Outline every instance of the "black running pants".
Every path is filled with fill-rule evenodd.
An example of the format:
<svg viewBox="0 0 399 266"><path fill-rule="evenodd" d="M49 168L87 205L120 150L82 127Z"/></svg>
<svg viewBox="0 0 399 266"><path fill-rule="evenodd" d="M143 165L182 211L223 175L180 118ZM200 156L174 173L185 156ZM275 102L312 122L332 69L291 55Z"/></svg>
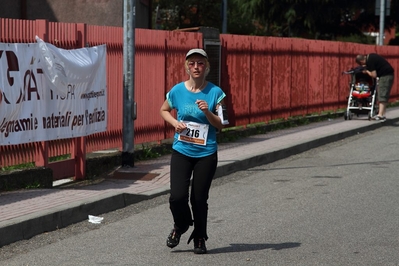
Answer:
<svg viewBox="0 0 399 266"><path fill-rule="evenodd" d="M194 220L194 231L192 237L208 239L207 232L208 201L210 187L216 170L218 158L217 153L201 158L194 158L186 156L174 150L171 157L170 182L171 188L169 202L174 221L176 227L182 229L192 225ZM192 176L191 189L191 193L189 194L191 176ZM189 198L190 196L191 210L189 204Z"/></svg>

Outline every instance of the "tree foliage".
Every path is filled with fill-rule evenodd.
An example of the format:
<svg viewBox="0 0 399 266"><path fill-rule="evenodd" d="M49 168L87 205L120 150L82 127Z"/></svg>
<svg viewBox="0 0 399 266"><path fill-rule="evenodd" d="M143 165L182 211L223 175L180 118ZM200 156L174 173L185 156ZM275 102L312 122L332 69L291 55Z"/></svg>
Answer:
<svg viewBox="0 0 399 266"><path fill-rule="evenodd" d="M222 0L160 0L154 1L154 5L159 8L162 23L162 28L170 30L185 28L205 26L209 27L213 27L221 29L222 18L221 15L221 6Z"/></svg>
<svg viewBox="0 0 399 266"><path fill-rule="evenodd" d="M378 31L379 27L379 16L375 16L375 8L376 0L228 0L228 33L235 34L293 37L315 39L336 40L340 38L352 39L354 35L364 39L363 31L371 30ZM162 21L162 29L172 29L204 26L217 28L221 31L222 21L222 6L223 0L158 0L153 3L162 10L165 17ZM391 28L399 22L399 0L391 0L390 16L385 18L385 28ZM368 40L360 40L364 43Z"/></svg>
<svg viewBox="0 0 399 266"><path fill-rule="evenodd" d="M375 15L375 0L267 0L230 0L234 5L240 8L242 12L242 17L250 17L264 26L263 35L297 37L302 37L314 39L328 39L333 40L340 36L361 35L363 30L372 28L379 29L379 17ZM387 17L385 26L388 28L392 27L397 21L398 0L391 0L391 15Z"/></svg>

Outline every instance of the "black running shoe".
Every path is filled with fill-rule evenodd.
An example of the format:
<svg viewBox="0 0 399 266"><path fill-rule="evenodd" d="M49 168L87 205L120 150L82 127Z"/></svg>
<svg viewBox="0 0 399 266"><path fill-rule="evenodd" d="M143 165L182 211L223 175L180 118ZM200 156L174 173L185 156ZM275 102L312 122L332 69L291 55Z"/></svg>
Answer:
<svg viewBox="0 0 399 266"><path fill-rule="evenodd" d="M176 225L172 230L167 239L166 244L168 247L173 248L177 246L179 244L181 235L185 233L188 229L189 228L188 226L182 230L177 228Z"/></svg>
<svg viewBox="0 0 399 266"><path fill-rule="evenodd" d="M194 238L194 253L197 254L203 254L207 253L207 249L205 243L205 239L201 238L200 239Z"/></svg>
<svg viewBox="0 0 399 266"><path fill-rule="evenodd" d="M173 248L177 246L179 244L181 235L178 231L177 229L173 229L169 235L167 239L166 244L168 247Z"/></svg>

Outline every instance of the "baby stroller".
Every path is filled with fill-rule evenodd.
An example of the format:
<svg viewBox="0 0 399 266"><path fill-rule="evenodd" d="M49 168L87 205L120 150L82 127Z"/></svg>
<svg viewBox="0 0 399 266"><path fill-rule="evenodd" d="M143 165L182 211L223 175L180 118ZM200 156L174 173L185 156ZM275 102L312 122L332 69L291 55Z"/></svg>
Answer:
<svg viewBox="0 0 399 266"><path fill-rule="evenodd" d="M342 73L351 75L350 88L350 92L349 92L347 108L344 114L344 119L346 120L349 119L350 121L355 113L358 117L361 114L367 114L369 121L376 114L378 113L377 105L375 104L376 100L377 86L377 80L370 77L369 75L362 72L365 69L362 67L356 67Z"/></svg>

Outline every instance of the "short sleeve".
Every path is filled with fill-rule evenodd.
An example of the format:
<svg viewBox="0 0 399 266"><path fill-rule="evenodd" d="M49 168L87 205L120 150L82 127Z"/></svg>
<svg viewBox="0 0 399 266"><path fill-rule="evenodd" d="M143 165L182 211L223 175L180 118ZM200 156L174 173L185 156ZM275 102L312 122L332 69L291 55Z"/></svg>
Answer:
<svg viewBox="0 0 399 266"><path fill-rule="evenodd" d="M217 104L219 104L226 96L226 95L221 89L221 92L217 100Z"/></svg>
<svg viewBox="0 0 399 266"><path fill-rule="evenodd" d="M166 100L167 100L169 105L171 109L172 109L176 108L174 107L171 95L171 91L167 93L166 96Z"/></svg>

